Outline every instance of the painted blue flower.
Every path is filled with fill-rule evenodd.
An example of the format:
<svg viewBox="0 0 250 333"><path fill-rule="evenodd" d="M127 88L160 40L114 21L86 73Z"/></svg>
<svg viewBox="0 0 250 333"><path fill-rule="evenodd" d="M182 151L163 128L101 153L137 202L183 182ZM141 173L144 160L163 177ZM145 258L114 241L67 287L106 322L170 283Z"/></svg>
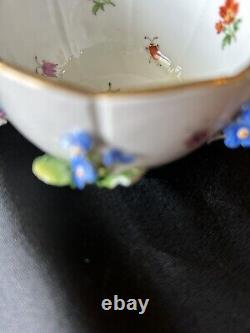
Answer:
<svg viewBox="0 0 250 333"><path fill-rule="evenodd" d="M76 187L76 188L81 190L82 189L88 184L92 184L96 182L97 178L97 173L94 167L89 160L84 157L80 156L75 156L77 157L72 158L71 162L72 176L73 183Z"/></svg>
<svg viewBox="0 0 250 333"><path fill-rule="evenodd" d="M224 142L227 147L232 149L237 148L241 146L246 148L250 146L250 110L248 110L243 107L242 109L243 111L239 118L233 123L226 127L223 131L225 138Z"/></svg>
<svg viewBox="0 0 250 333"><path fill-rule="evenodd" d="M111 150L107 150L103 153L102 160L104 166L109 167L116 164L129 164L133 162L134 162L135 158L133 155L124 153L121 151L117 149L109 149Z"/></svg>
<svg viewBox="0 0 250 333"><path fill-rule="evenodd" d="M62 143L64 148L66 149L77 148L84 152L86 152L90 151L93 145L93 139L91 135L83 131L75 131L77 132L70 133L65 136Z"/></svg>

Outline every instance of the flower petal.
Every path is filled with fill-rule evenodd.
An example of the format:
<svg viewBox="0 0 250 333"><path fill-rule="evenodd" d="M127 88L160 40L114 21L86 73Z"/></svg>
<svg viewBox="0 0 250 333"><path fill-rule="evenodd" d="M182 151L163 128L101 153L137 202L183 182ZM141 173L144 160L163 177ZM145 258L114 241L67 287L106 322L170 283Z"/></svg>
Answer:
<svg viewBox="0 0 250 333"><path fill-rule="evenodd" d="M86 182L90 184L95 183L97 179L97 173L93 165L87 160L85 160L85 168L86 178Z"/></svg>
<svg viewBox="0 0 250 333"><path fill-rule="evenodd" d="M238 148L240 146L240 142L237 137L236 134L235 136L227 137L224 141L224 145L225 143L226 147L233 149Z"/></svg>
<svg viewBox="0 0 250 333"><path fill-rule="evenodd" d="M89 160L81 156L75 156L71 161L72 176L74 185L79 189L83 189L84 188L86 184L91 184L97 181L97 173L94 167Z"/></svg>
<svg viewBox="0 0 250 333"><path fill-rule="evenodd" d="M226 127L223 129L223 132L226 137L232 135L232 133L236 133L240 126L239 125L235 123L232 123L230 124Z"/></svg>
<svg viewBox="0 0 250 333"><path fill-rule="evenodd" d="M245 110L241 113L241 117L240 115L238 122L242 125L249 125L250 127L250 110Z"/></svg>
<svg viewBox="0 0 250 333"><path fill-rule="evenodd" d="M107 167L109 167L116 164L127 164L132 163L135 159L135 157L134 156L130 154L124 153L120 150L116 149L109 149L111 150L106 150L103 155L102 160L103 164Z"/></svg>
<svg viewBox="0 0 250 333"><path fill-rule="evenodd" d="M44 61L43 60L43 64L42 67L48 70L55 70L58 65L58 64L51 63Z"/></svg>
<svg viewBox="0 0 250 333"><path fill-rule="evenodd" d="M79 131L65 135L62 141L62 144L65 149L68 149L74 146L79 147L85 152L86 152L90 151L93 145L93 139L91 135L85 132L82 131Z"/></svg>
<svg viewBox="0 0 250 333"><path fill-rule="evenodd" d="M247 138L242 140L241 141L241 146L245 148L250 148L250 137Z"/></svg>
<svg viewBox="0 0 250 333"><path fill-rule="evenodd" d="M238 124L230 124L229 126L225 128L223 132L225 137L224 143L227 147L232 149L236 148L240 146L240 141L237 136L237 132L240 127Z"/></svg>

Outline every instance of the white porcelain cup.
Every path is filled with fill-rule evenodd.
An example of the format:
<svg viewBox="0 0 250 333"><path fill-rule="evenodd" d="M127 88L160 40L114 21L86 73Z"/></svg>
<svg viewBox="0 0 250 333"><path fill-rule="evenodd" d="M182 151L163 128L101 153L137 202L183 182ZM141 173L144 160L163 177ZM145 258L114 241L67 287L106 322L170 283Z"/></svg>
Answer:
<svg viewBox="0 0 250 333"><path fill-rule="evenodd" d="M156 0L152 1L128 0L46 0L2 0L0 4L0 41L1 45L0 82L0 100L10 122L27 138L46 153L64 159L70 159L70 153L62 147L61 140L65 134L80 130L90 134L105 146L112 147L136 156L133 165L148 168L172 161L183 156L199 146L227 123L238 110L241 104L250 99L250 0Z"/></svg>

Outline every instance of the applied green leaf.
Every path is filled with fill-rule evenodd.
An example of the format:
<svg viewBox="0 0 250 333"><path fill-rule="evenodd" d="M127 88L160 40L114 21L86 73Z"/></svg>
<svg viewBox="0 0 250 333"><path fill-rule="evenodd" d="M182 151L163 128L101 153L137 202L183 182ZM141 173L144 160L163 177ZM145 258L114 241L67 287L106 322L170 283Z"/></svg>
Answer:
<svg viewBox="0 0 250 333"><path fill-rule="evenodd" d="M144 169L136 168L136 167L124 171L119 173L113 173L107 174L97 182L97 184L100 188L113 189L120 185L126 187L128 187L132 185L136 182L144 175L145 171Z"/></svg>
<svg viewBox="0 0 250 333"><path fill-rule="evenodd" d="M35 159L32 166L32 170L35 176L46 184L61 187L69 185L72 183L71 178L71 172L69 163L66 160L58 159L48 155L44 155Z"/></svg>

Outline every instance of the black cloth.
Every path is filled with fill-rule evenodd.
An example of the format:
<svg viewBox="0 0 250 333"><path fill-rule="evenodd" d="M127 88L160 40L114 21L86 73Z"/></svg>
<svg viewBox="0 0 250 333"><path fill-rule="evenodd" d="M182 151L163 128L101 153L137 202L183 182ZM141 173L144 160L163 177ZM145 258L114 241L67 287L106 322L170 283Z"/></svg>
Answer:
<svg viewBox="0 0 250 333"><path fill-rule="evenodd" d="M168 332L195 333L250 332L250 151L241 149L233 151L225 148L221 142L209 145L181 160L150 172L137 185L128 189L120 188L110 191L89 187L82 192L49 187L38 181L31 173L32 160L42 153L8 125L0 129L0 184L0 333L49 333L112 332L147 333ZM126 311L117 312L111 311L103 312L100 302L105 298L111 298L116 294L123 298L150 298L149 305L144 315Z"/></svg>

